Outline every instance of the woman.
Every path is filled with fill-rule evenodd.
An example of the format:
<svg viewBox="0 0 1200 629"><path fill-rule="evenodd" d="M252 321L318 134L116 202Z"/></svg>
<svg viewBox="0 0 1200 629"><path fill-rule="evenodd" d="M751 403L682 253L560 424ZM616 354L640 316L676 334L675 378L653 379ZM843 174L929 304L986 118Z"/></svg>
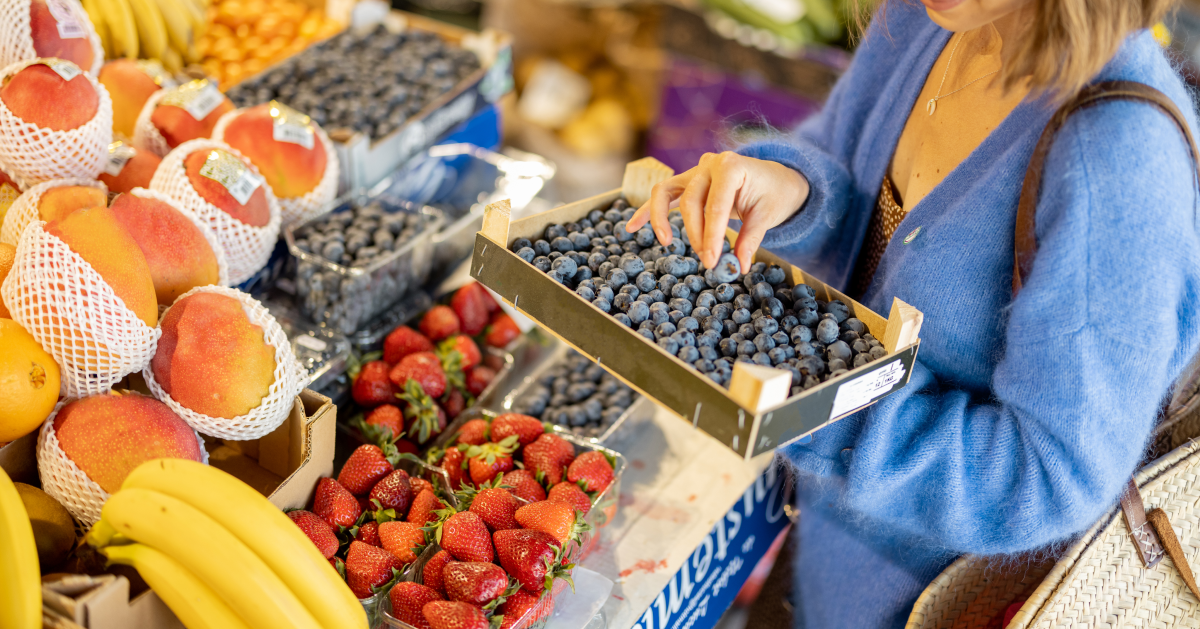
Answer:
<svg viewBox="0 0 1200 629"><path fill-rule="evenodd" d="M1038 137L1055 109L1087 83L1117 79L1142 82L1167 94L1196 129L1190 98L1147 30L1169 9L1169 0L921 0L889 0L878 12L847 72L822 110L791 138L754 143L736 152L705 156L700 165L659 185L628 227L632 232L649 220L664 244L671 238L666 209L677 198L691 239L706 266L714 266L731 212L744 223L734 249L744 268L760 244L885 313L896 296L925 312L921 349L907 388L859 413L822 429L809 442L780 450L796 471L800 508L794 601L798 626L812 629L902 627L918 594L957 554L1016 555L1062 541L1085 529L1113 505L1144 452L1160 403L1200 342L1200 270L1195 173L1185 139L1169 117L1144 102L1111 101L1076 113L1059 132L1047 157L1037 212L1038 255L1019 297L1012 298L1014 220L1023 176Z"/></svg>

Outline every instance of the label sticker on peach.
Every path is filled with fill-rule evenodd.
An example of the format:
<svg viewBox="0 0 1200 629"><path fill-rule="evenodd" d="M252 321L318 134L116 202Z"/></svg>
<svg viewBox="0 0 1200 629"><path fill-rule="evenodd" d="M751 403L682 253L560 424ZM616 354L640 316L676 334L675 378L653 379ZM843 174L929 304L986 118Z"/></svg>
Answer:
<svg viewBox="0 0 1200 629"><path fill-rule="evenodd" d="M160 99L160 105L171 105L185 109L195 120L200 121L206 117L222 103L225 97L219 90L214 82L204 79L198 79L190 82L172 90Z"/></svg>
<svg viewBox="0 0 1200 629"><path fill-rule="evenodd" d="M214 149L208 156L204 165L200 170L200 174L222 184L240 204L245 205L251 196L263 182L263 179L251 171L243 161L224 150Z"/></svg>
<svg viewBox="0 0 1200 629"><path fill-rule="evenodd" d="M106 174L114 177L119 176L125 166L128 162L136 154L136 150L120 141L109 144L109 157L104 169Z"/></svg>
<svg viewBox="0 0 1200 629"><path fill-rule="evenodd" d="M311 150L314 145L314 131L309 117L273 100L270 104L270 114L273 119L273 137L275 141L297 144Z"/></svg>
<svg viewBox="0 0 1200 629"><path fill-rule="evenodd" d="M46 64L65 81L69 81L83 73L78 67L67 61L56 60Z"/></svg>
<svg viewBox="0 0 1200 629"><path fill-rule="evenodd" d="M74 12L71 9L64 0L50 0L46 3L52 16L55 20L60 39L74 39L87 37L87 33Z"/></svg>

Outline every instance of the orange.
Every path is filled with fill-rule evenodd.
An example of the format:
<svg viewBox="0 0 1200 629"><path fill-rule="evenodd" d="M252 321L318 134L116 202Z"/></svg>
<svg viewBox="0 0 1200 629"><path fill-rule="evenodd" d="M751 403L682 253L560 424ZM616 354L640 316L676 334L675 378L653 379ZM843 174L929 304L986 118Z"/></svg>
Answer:
<svg viewBox="0 0 1200 629"><path fill-rule="evenodd" d="M11 245L0 242L0 285L2 285L14 263L16 249ZM11 319L11 314L3 302L2 298L0 298L0 318Z"/></svg>
<svg viewBox="0 0 1200 629"><path fill-rule="evenodd" d="M54 360L25 329L10 319L0 319L0 442L12 441L37 429L53 409L58 399L60 384L60 368Z"/></svg>

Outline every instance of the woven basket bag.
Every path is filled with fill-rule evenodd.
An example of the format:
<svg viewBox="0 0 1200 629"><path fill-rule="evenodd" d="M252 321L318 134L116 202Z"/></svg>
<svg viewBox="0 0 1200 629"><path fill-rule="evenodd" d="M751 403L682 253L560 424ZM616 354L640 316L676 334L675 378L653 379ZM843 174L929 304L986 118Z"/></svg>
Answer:
<svg viewBox="0 0 1200 629"><path fill-rule="evenodd" d="M1200 355L1196 356L1177 382L1157 426L1147 458L1152 460L1136 473L1117 504L1059 556L1004 563L1004 568L985 557L966 555L954 562L927 587L915 604L905 629L958 629L1145 628L1200 628L1200 595L1191 566L1200 563L1200 441L1193 439L1200 435ZM1035 215L1043 163L1056 132L1073 112L1110 100L1132 100L1151 103L1172 118L1186 137L1194 162L1198 153L1183 116L1164 94L1142 83L1107 82L1093 85L1062 106L1050 120L1033 153L1024 182L1017 215L1013 288L1014 298L1031 269L1036 252Z"/></svg>

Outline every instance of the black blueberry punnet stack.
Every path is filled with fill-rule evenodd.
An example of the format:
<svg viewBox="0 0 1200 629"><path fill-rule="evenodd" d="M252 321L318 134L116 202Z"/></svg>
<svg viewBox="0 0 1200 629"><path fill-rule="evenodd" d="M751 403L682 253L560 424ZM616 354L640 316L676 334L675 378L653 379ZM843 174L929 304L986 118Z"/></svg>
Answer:
<svg viewBox="0 0 1200 629"><path fill-rule="evenodd" d="M390 134L436 99L451 90L480 67L478 56L467 50L451 46L433 33L415 30L393 34L381 25L365 33L346 32L314 46L255 77L230 88L226 95L241 108L277 100L307 115L327 130L347 128L378 138Z"/></svg>
<svg viewBox="0 0 1200 629"><path fill-rule="evenodd" d="M547 370L532 388L516 401L512 410L566 427L579 437L599 437L618 419L637 397L633 391L601 367L573 350L565 359Z"/></svg>
<svg viewBox="0 0 1200 629"><path fill-rule="evenodd" d="M816 299L813 289L805 284L789 286L785 269L756 262L745 275L726 241L716 269L705 269L691 247L679 213L671 214L672 243L663 247L648 224L633 234L624 229L636 210L619 198L607 211L594 210L576 223L550 225L536 242L519 237L510 246L517 255L668 352L686 362L717 384L728 388L735 362L742 361L791 371L793 395L886 355L882 343L869 333L863 322L850 316L849 306L838 300L827 302Z"/></svg>

